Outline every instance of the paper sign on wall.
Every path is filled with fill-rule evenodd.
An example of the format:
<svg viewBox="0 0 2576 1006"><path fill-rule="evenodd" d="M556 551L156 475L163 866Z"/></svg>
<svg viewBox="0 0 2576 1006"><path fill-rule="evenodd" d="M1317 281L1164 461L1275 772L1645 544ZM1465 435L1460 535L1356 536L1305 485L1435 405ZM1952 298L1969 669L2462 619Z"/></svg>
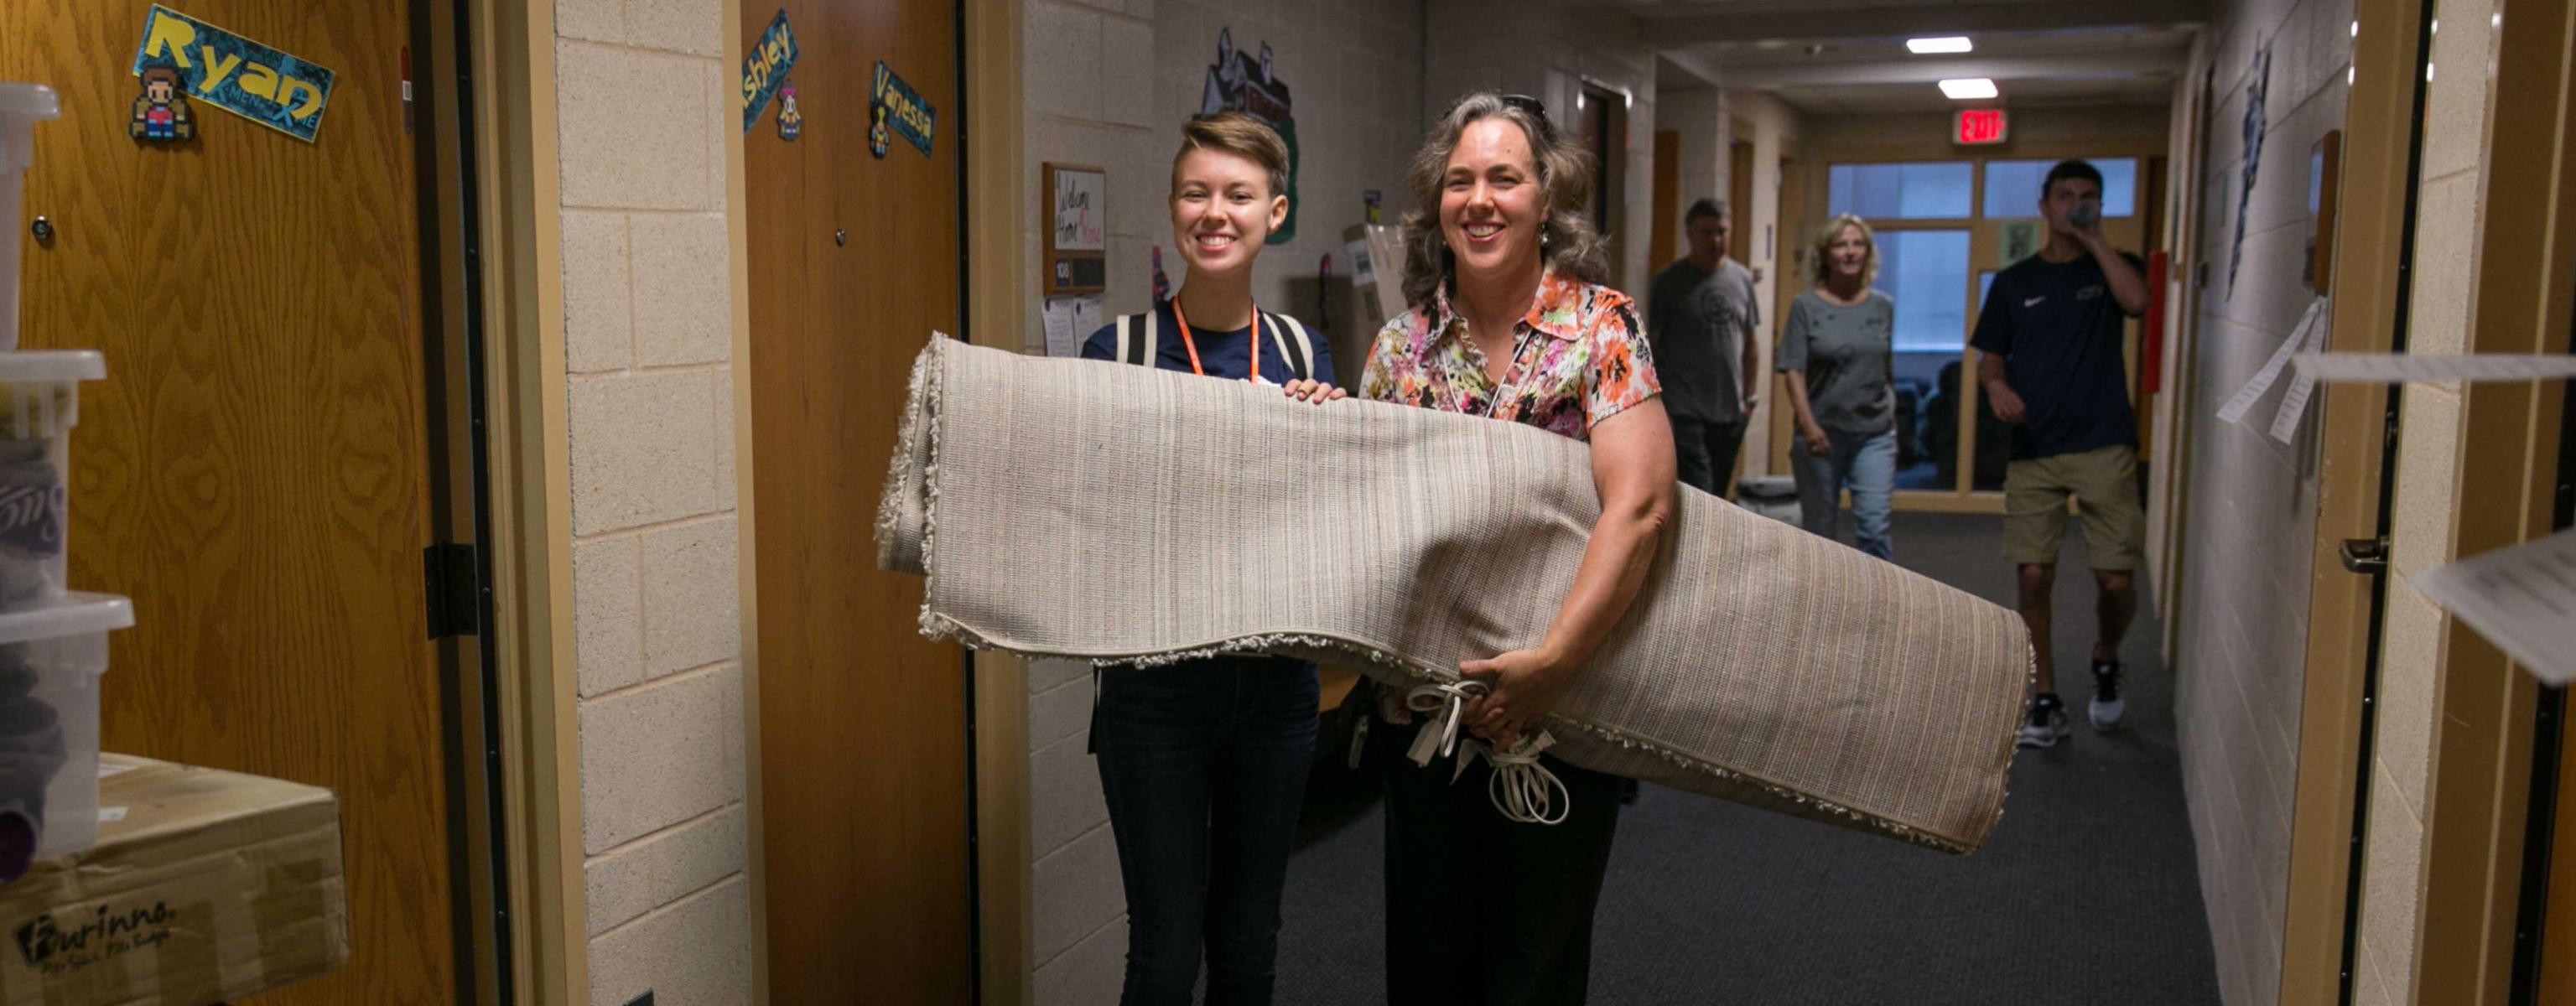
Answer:
<svg viewBox="0 0 2576 1006"><path fill-rule="evenodd" d="M2285 444L2291 443L2318 382L2314 374L2304 367L2300 367L2276 414L2269 432L2275 440ZM2301 356L2317 353L2326 346L2331 330L2331 300L2321 298L2313 304L2305 324L2307 331L2301 346Z"/></svg>
<svg viewBox="0 0 2576 1006"><path fill-rule="evenodd" d="M2218 412L2218 419L2231 424L2238 423L2275 382L2308 337L2323 309L2323 300L2312 303L2296 325L2259 370Z"/></svg>
<svg viewBox="0 0 2576 1006"><path fill-rule="evenodd" d="M1073 298L1044 298L1041 305L1041 314L1047 356L1059 358L1079 356L1080 343L1074 329Z"/></svg>
<svg viewBox="0 0 2576 1006"><path fill-rule="evenodd" d="M1073 316L1076 336L1074 351L1070 355L1079 356L1081 343L1102 326L1102 301L1098 295L1075 297Z"/></svg>
<svg viewBox="0 0 2576 1006"><path fill-rule="evenodd" d="M1098 296L1045 298L1042 303L1042 318L1045 329L1047 356L1063 358L1080 357L1084 343L1101 325L1101 302Z"/></svg>
<svg viewBox="0 0 2576 1006"><path fill-rule="evenodd" d="M156 4L151 8L129 73L134 76L173 74L185 95L309 142L314 139L333 86L333 71ZM137 115L144 115L152 81L147 78L144 98L137 100ZM175 135L152 135L150 139L184 139Z"/></svg>
<svg viewBox="0 0 2576 1006"><path fill-rule="evenodd" d="M1055 249L1059 251L1105 251L1105 172L1060 168L1053 173L1052 228Z"/></svg>
<svg viewBox="0 0 2576 1006"><path fill-rule="evenodd" d="M2561 354L2430 354L2304 353L2294 360L2299 371L2327 383L2484 382L2576 378L2576 356Z"/></svg>
<svg viewBox="0 0 2576 1006"><path fill-rule="evenodd" d="M2043 243L2041 221L2034 219L2005 221L2001 226L1998 244L1997 269L2009 267L2037 253Z"/></svg>
<svg viewBox="0 0 2576 1006"><path fill-rule="evenodd" d="M2498 647L2544 683L2561 686L2576 678L2576 529L2413 574L2408 580L2432 601Z"/></svg>
<svg viewBox="0 0 2576 1006"><path fill-rule="evenodd" d="M742 130L750 133L764 110L782 87L786 86L788 75L799 54L785 11L782 7L744 60L741 79Z"/></svg>

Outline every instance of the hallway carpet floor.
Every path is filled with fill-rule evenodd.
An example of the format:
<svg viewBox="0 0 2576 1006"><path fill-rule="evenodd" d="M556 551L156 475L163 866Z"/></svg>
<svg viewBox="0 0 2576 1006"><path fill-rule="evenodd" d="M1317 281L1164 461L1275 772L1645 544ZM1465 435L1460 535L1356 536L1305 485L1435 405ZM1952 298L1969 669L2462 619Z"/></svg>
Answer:
<svg viewBox="0 0 2576 1006"><path fill-rule="evenodd" d="M2053 748L2018 752L2002 822L1982 849L1960 858L1856 832L1649 785L1623 814L1597 918L1590 1002L1597 1006L1871 1004L2057 1004L2185 1006L2218 1002L2212 952L2178 772L2171 678L2154 654L2161 625L2144 610L2122 648L2129 679L2127 720L2117 732L2096 732L2085 718L2094 599L2079 526L2072 521L2056 593L2058 670L2076 732ZM1338 1006L1383 1003L1383 825L1373 775L1344 771L1337 761L1315 772L1288 881L1277 972L1282 1006ZM1900 513L1892 530L1899 563L2010 607L2015 574L1999 557L1999 517Z"/></svg>

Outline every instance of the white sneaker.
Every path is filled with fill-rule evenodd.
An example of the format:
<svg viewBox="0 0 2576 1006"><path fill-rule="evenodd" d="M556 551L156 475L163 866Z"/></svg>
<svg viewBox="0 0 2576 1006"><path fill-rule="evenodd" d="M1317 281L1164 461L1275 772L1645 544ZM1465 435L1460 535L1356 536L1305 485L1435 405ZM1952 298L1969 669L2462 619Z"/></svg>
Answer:
<svg viewBox="0 0 2576 1006"><path fill-rule="evenodd" d="M2071 732L2062 703L2055 694L2043 693L2034 699L2030 706L2027 719L2020 731L2017 746L2027 748L2050 747Z"/></svg>
<svg viewBox="0 0 2576 1006"><path fill-rule="evenodd" d="M2095 661L2091 667L2095 685L2095 691L2088 710L2090 720L2097 729L2108 730L2117 727L2125 713L2125 703L2121 694L2123 668L2117 661Z"/></svg>

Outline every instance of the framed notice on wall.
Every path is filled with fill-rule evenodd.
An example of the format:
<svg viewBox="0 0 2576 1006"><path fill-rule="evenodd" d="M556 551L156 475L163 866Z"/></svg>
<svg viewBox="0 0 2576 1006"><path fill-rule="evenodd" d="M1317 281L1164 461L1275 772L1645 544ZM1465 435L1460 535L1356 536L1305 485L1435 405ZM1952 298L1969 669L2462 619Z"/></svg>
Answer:
<svg viewBox="0 0 2576 1006"><path fill-rule="evenodd" d="M1048 296L1099 293L1105 289L1106 218L1105 209L1105 171L1093 166L1044 163L1042 187L1045 202L1041 218L1047 222L1042 258L1041 290Z"/></svg>

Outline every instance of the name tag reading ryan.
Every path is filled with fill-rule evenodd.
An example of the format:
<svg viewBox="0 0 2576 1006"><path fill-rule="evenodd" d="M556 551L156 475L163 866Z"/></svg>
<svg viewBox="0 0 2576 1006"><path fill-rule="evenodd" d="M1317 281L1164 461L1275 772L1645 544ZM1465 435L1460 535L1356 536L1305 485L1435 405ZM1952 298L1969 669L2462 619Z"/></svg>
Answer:
<svg viewBox="0 0 2576 1006"><path fill-rule="evenodd" d="M151 7L130 72L140 79L149 69L164 68L174 71L190 99L210 104L308 142L314 139L335 79L331 70L159 5Z"/></svg>

